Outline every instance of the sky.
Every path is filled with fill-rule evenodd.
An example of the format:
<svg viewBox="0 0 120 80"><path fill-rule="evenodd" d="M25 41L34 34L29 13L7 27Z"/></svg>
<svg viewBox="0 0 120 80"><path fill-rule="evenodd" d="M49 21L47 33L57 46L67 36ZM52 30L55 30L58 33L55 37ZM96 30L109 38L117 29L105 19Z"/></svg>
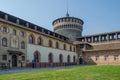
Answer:
<svg viewBox="0 0 120 80"><path fill-rule="evenodd" d="M68 4L68 11L70 15L70 17L76 17L82 19L84 22L83 29L83 33L81 34L86 35L95 34L109 32L115 31L119 31L120 29L120 0L67 0L69 1L65 0L0 0L0 11L2 11L20 18L28 21L35 24L50 30L53 31L53 29L52 22L56 19L61 17L65 17L67 10L67 2Z"/></svg>

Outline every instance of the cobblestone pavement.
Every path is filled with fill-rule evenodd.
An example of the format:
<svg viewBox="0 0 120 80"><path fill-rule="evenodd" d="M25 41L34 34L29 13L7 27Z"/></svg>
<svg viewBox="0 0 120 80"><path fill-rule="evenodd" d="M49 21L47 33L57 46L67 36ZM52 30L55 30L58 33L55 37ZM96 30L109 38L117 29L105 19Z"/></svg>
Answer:
<svg viewBox="0 0 120 80"><path fill-rule="evenodd" d="M16 68L4 70L0 70L0 75L9 74L21 73L28 72L34 72L41 71L54 70L64 69L77 67L84 66L82 65L75 65L73 66L65 66L59 67L55 67L41 68Z"/></svg>

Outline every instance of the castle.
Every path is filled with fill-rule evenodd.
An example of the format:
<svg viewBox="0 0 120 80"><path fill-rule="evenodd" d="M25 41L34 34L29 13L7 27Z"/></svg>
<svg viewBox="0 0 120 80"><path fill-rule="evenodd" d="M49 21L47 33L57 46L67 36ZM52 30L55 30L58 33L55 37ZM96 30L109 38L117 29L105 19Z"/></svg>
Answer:
<svg viewBox="0 0 120 80"><path fill-rule="evenodd" d="M83 20L74 17L70 17L68 13L67 13L65 17L59 18L53 21L54 31L54 32L24 20L6 13L0 11L0 42L1 40L0 47L0 68L3 67L9 68L18 67L49 67L64 66L82 64L120 64L120 58L119 60L120 54L120 40L119 42L120 36L120 31L106 33L96 34L92 35L82 36L83 24L84 24Z"/></svg>

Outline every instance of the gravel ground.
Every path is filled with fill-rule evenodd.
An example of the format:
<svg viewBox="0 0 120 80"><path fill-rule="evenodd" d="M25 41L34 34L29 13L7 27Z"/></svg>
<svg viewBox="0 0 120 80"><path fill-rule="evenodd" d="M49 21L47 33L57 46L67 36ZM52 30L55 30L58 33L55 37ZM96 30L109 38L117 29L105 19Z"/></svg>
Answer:
<svg viewBox="0 0 120 80"><path fill-rule="evenodd" d="M41 68L16 68L4 70L0 70L0 75L9 74L22 73L27 72L31 72L42 71L53 70L57 70L62 69L71 68L83 66L84 65L75 65L73 66L67 66L55 67Z"/></svg>

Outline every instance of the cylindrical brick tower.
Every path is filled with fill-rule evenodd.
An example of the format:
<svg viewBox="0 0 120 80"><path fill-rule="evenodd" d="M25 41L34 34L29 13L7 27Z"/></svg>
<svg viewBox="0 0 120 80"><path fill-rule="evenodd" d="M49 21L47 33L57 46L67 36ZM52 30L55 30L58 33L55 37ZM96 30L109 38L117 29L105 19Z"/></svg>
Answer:
<svg viewBox="0 0 120 80"><path fill-rule="evenodd" d="M53 21L53 23L52 23L54 27L54 32L55 32L64 36L68 37L71 42L75 41L77 37L81 37L82 36L83 24L84 24L83 20L82 20L78 18L73 17L69 17L69 15L67 12L66 17L59 18Z"/></svg>

